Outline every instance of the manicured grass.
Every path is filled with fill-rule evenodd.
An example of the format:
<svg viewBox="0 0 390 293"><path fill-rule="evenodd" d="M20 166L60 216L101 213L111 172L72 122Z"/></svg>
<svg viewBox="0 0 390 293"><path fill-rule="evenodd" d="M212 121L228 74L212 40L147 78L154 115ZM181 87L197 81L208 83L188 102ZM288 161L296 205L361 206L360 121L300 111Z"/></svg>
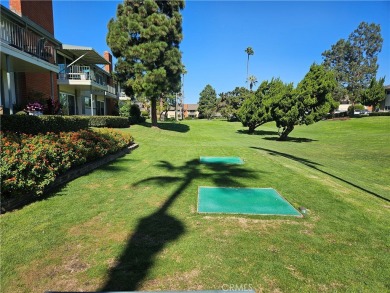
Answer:
<svg viewBox="0 0 390 293"><path fill-rule="evenodd" d="M255 135L247 135L241 124L222 121L186 121L179 124L165 123L160 130L137 125L127 129L141 146L132 153L68 184L49 198L1 216L1 292L33 292L77 290L91 291L138 290L202 290L234 288L252 288L259 292L297 292L342 291L385 292L390 290L389 246L390 208L390 154L389 117L369 117L344 121L322 121L314 125L298 127L291 134L292 138L284 143L276 141L277 134L273 122L259 128ZM253 187L270 187L275 189L296 208L303 206L309 210L306 218L278 217L274 216L206 215L196 213L198 186ZM245 161L244 165L199 164L199 156L239 156Z"/></svg>

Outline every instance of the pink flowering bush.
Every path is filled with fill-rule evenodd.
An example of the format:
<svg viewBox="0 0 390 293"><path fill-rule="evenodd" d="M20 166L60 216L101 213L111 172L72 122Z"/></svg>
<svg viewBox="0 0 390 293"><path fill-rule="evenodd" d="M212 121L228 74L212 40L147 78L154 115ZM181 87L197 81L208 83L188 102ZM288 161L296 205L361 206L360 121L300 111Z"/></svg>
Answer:
<svg viewBox="0 0 390 293"><path fill-rule="evenodd" d="M1 140L1 181L2 197L8 197L20 194L26 194L30 193L41 194L46 186L53 182L57 176L74 167L115 152L128 146L134 142L132 136L112 129L98 129L94 131L90 130L80 130L76 132L70 132L50 133L34 135L24 134L17 134L13 132L0 132Z"/></svg>
<svg viewBox="0 0 390 293"><path fill-rule="evenodd" d="M37 102L33 102L35 103L29 103L26 107L26 111L29 112L39 111L43 112L44 111L44 107L41 103Z"/></svg>

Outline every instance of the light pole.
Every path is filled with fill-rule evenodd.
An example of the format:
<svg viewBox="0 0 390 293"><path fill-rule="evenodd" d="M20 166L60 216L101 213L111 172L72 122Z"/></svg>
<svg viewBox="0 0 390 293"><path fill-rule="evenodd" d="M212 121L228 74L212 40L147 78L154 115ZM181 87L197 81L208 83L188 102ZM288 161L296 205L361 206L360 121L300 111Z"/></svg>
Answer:
<svg viewBox="0 0 390 293"><path fill-rule="evenodd" d="M178 121L178 97L181 97L181 93L179 92L180 93L176 93L175 96L175 120Z"/></svg>

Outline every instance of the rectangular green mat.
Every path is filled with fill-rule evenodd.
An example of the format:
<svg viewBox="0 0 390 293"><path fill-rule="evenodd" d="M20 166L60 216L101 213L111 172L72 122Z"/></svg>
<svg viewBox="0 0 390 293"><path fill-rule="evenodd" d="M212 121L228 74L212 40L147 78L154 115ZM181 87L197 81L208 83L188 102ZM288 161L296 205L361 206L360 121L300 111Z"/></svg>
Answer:
<svg viewBox="0 0 390 293"><path fill-rule="evenodd" d="M211 164L242 164L244 163L242 159L239 157L200 157L200 163Z"/></svg>
<svg viewBox="0 0 390 293"><path fill-rule="evenodd" d="M214 187L198 187L198 213L214 213L237 214L267 215L302 216L296 209L275 190L271 188L236 188Z"/></svg>

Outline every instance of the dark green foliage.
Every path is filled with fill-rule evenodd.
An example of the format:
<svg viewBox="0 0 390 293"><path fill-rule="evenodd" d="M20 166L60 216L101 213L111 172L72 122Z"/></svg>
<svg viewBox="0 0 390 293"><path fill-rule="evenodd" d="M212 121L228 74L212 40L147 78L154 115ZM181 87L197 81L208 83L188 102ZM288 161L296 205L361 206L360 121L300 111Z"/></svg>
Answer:
<svg viewBox="0 0 390 293"><path fill-rule="evenodd" d="M338 104L333 100L331 92L333 91L336 86L336 82L333 73L325 69L323 65L318 65L314 64L310 67L310 71L306 74L304 78L298 85L296 89L293 89L292 85L288 85L286 89L279 100L275 100L271 112L272 116L275 121L278 128L282 128L282 131L280 135L280 140L286 140L289 134L294 128L294 126L304 124L309 125L322 119L331 111L337 108Z"/></svg>
<svg viewBox="0 0 390 293"><path fill-rule="evenodd" d="M89 120L89 126L92 127L100 127L119 128L125 128L129 127L129 123L127 118L123 117L113 116L86 116L88 117L84 118Z"/></svg>
<svg viewBox="0 0 390 293"><path fill-rule="evenodd" d="M107 42L117 60L115 68L117 78L124 86L127 94L131 96L136 95L145 96L151 99L152 115L152 125L157 126L156 106L158 98L166 94L180 92L181 76L183 69L179 45L183 37L182 32L182 17L179 11L184 8L184 1L179 0L171 1L161 1L147 0L145 1L127 1L118 5L116 18L110 20L108 27Z"/></svg>
<svg viewBox="0 0 390 293"><path fill-rule="evenodd" d="M373 113L369 113L369 116L390 116L390 112L371 112Z"/></svg>
<svg viewBox="0 0 390 293"><path fill-rule="evenodd" d="M361 102L365 105L368 106L372 106L372 109L375 110L380 102L384 100L386 98L386 94L385 90L384 85L385 78L381 77L378 82L376 79L372 79L368 88L364 90L362 94L362 98Z"/></svg>
<svg viewBox="0 0 390 293"><path fill-rule="evenodd" d="M130 108L130 116L133 117L139 118L141 116L141 112L139 106L136 104L132 104Z"/></svg>
<svg viewBox="0 0 390 293"><path fill-rule="evenodd" d="M362 91L368 87L372 79L376 77L378 67L377 62L378 53L381 51L383 40L380 33L380 26L373 23L369 24L363 21L354 32L352 32L347 40L341 39L328 50L322 53L324 60L323 64L328 68L334 70L339 86L335 88L335 92L340 98L344 98L346 94L352 103L359 101L361 97Z"/></svg>
<svg viewBox="0 0 390 293"><path fill-rule="evenodd" d="M198 112L199 110L199 116L209 119L215 114L217 106L217 97L215 89L210 85L209 84L205 86L205 87L200 94Z"/></svg>
<svg viewBox="0 0 390 293"><path fill-rule="evenodd" d="M145 117L141 115L141 111L138 105L136 104L132 104L130 108L130 112L129 123L132 124L142 123L146 121L146 119Z"/></svg>
<svg viewBox="0 0 390 293"><path fill-rule="evenodd" d="M52 132L54 133L74 131L77 131L81 129L86 129L90 127L99 127L122 128L129 127L129 123L127 118L115 116L69 116L47 115L38 116L26 115L1 115L1 131L8 131L20 133L32 134Z"/></svg>
<svg viewBox="0 0 390 293"><path fill-rule="evenodd" d="M138 105L139 104L132 104L131 101L125 101L120 104L122 104L120 108L120 116L125 117L126 117L129 124L133 125L138 123L142 123L146 121L145 117L141 115L141 111Z"/></svg>
<svg viewBox="0 0 390 293"><path fill-rule="evenodd" d="M147 120L146 119L144 116L135 117L137 116L132 116L128 118L128 120L131 125L143 123Z"/></svg>
<svg viewBox="0 0 390 293"><path fill-rule="evenodd" d="M1 130L21 133L32 134L52 132L56 133L63 132L73 131L77 131L81 129L87 129L89 126L89 121L86 117L82 116L71 116L45 115L41 116L23 115L1 115Z"/></svg>
<svg viewBox="0 0 390 293"><path fill-rule="evenodd" d="M237 112L241 107L244 101L248 96L249 92L249 90L243 87L237 87L232 91L228 92L219 94L220 97L218 101L218 110L221 114L222 116L226 118L230 121L238 121Z"/></svg>
<svg viewBox="0 0 390 293"><path fill-rule="evenodd" d="M250 93L243 103L241 107L237 113L237 116L244 126L248 127L248 132L253 134L257 127L272 120L271 112L271 108L286 94L292 90L292 87L285 86L280 79L272 79L271 82L263 81L255 93Z"/></svg>

